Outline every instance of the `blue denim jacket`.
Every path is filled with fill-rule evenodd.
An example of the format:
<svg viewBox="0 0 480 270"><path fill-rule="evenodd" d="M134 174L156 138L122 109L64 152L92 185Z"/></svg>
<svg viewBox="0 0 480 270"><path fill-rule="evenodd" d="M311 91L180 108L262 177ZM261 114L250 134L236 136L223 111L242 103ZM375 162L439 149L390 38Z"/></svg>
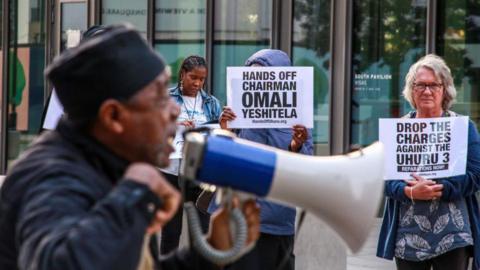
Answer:
<svg viewBox="0 0 480 270"><path fill-rule="evenodd" d="M222 111L221 112L221 108L220 103L218 99L211 95L210 95L203 90L200 91L200 92L202 99L203 105L203 109L205 113L208 122L209 121L219 120L220 115ZM178 86L173 88L169 89L169 93L170 95L175 101L178 105L182 106L184 102L183 99L181 92Z"/></svg>
<svg viewBox="0 0 480 270"><path fill-rule="evenodd" d="M468 139L467 162L466 174L454 177L444 178L439 180L443 187L441 200L448 201L464 198L466 202L471 226L472 236L474 240L474 254L473 269L480 269L480 211L475 193L480 189L480 137L474 123L470 120L468 131ZM386 201L382 226L380 232L377 250L377 256L388 259L393 259L394 255L396 235L399 217L400 201L406 201L411 200L404 194L404 190L406 183L402 180L389 180L385 182L385 189Z"/></svg>

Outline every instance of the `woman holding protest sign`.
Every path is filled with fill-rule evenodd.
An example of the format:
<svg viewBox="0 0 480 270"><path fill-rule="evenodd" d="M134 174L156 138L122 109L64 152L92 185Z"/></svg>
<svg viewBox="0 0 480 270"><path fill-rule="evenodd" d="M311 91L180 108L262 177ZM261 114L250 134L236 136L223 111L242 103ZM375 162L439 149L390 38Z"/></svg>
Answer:
<svg viewBox="0 0 480 270"><path fill-rule="evenodd" d="M383 222L378 243L377 256L389 259L395 258L397 269L444 269L453 270L468 269L469 257L474 256L473 269L480 269L480 214L475 194L480 187L480 139L475 125L470 120L468 130L468 138L467 163L465 175L436 179L426 179L416 174L412 174L412 179L404 180L386 180L385 193L387 198ZM415 110L406 115L405 118L424 118L455 117L457 114L449 110L456 95L456 91L450 70L442 58L431 54L422 58L411 67L406 77L406 83L403 93L406 99Z"/></svg>
<svg viewBox="0 0 480 270"><path fill-rule="evenodd" d="M211 122L218 122L221 111L220 103L217 98L209 94L203 89L207 75L207 65L204 58L196 55L192 55L185 58L181 65L178 76L179 80L177 86L170 90L170 95L181 108L181 112L177 120L178 125L176 137L174 138L175 151L170 157L171 161L169 168L163 170L164 174L171 184L179 188L178 175L182 155L183 141L182 133L185 129L192 128ZM178 247L181 233L183 209L180 207L175 216L162 230L161 249L162 254L168 253ZM196 200L201 191L199 187L195 187L186 191L187 200ZM200 215L203 229L207 231L209 222L209 214L201 212Z"/></svg>

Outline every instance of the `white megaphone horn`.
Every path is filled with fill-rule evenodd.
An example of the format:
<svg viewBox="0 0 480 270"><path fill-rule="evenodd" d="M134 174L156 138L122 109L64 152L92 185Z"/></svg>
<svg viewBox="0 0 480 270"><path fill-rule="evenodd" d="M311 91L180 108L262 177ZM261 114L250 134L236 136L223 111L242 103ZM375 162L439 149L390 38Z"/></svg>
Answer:
<svg viewBox="0 0 480 270"><path fill-rule="evenodd" d="M214 134L207 136L194 132L185 134L184 159L182 164L181 173L186 179L195 180L223 187L230 187L235 190L239 190L284 203L288 205L301 207L311 212L326 223L342 238L352 252L358 251L366 239L371 228L378 210L382 196L384 183L383 178L384 157L383 144L377 142L361 150L344 155L325 157L316 157L297 154L225 135Z"/></svg>

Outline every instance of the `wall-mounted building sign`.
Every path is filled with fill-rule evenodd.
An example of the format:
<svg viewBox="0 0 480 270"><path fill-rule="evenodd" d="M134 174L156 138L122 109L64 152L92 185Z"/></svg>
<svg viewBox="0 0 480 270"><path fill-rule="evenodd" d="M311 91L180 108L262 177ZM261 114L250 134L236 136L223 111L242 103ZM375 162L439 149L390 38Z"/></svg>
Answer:
<svg viewBox="0 0 480 270"><path fill-rule="evenodd" d="M148 1L144 0L140 1L122 0L103 0L102 3L101 19L101 23L106 25L118 23L123 22L128 22L134 25L134 27L145 35L147 31L147 17Z"/></svg>
<svg viewBox="0 0 480 270"><path fill-rule="evenodd" d="M203 37L198 33L204 33L205 26L206 6L205 0L193 0L171 1L157 0L155 13L156 17L155 24L155 32L169 35L167 34L175 34L185 39L187 38L198 39Z"/></svg>

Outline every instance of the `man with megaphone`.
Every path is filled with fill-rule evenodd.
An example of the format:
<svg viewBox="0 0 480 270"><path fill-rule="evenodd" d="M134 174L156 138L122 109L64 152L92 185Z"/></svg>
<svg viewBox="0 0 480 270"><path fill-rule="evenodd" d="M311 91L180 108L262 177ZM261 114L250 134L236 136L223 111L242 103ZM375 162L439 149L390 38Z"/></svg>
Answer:
<svg viewBox="0 0 480 270"><path fill-rule="evenodd" d="M254 249L228 268L229 269L274 269L291 270L295 268L295 257L293 253L294 241L296 209L260 199L258 201L261 208L261 224L260 228L261 234ZM238 137L251 141L275 147L281 149L308 155L313 155L313 144L311 134L303 125L295 125L290 129L279 129L275 128L263 129L239 129L234 131ZM270 49L265 49L257 52L248 58L245 64L247 66L291 66L291 62L287 54L283 51ZM220 124L223 129L228 128L228 121L234 120L236 117L235 113L229 107L225 107L220 118ZM285 257L289 257L286 261L282 261Z"/></svg>
<svg viewBox="0 0 480 270"><path fill-rule="evenodd" d="M179 109L167 92L170 74L165 62L130 25L114 25L71 50L63 53L47 68L46 75L53 84L66 113L55 130L43 133L11 167L0 191L0 269L36 269L40 270L95 269L133 270L138 269L217 269L217 266L207 261L195 251L175 252L163 258L159 258L155 241L148 242L174 214L181 201L180 195L159 172L157 167L165 167L170 163L168 158L174 149L172 145ZM221 251L230 247L228 211L220 210L212 218L209 237L204 240ZM244 204L245 228L245 245L255 241L258 234L258 210L254 202ZM233 211L243 211L233 207Z"/></svg>

